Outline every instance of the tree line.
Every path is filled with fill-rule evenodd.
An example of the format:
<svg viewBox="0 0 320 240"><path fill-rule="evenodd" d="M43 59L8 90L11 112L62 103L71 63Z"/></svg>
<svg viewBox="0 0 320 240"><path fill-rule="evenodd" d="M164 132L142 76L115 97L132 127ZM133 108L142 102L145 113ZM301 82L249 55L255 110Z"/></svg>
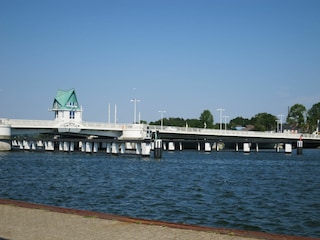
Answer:
<svg viewBox="0 0 320 240"><path fill-rule="evenodd" d="M239 116L230 120L227 124L222 123L215 123L213 114L208 110L203 111L198 119L193 119L173 118L171 117L162 119L162 124L165 126L187 127L198 128L219 129L222 125L224 129L231 129L233 130L241 128L247 128L247 130L260 131L280 131L285 129L297 131L303 133L310 133L315 132L319 124L320 114L320 102L315 104L308 110L307 110L305 106L301 104L295 104L288 109L288 113L286 119L280 124L280 119L276 116L265 112L259 113L254 116L250 119ZM151 125L161 125L161 119L148 123Z"/></svg>

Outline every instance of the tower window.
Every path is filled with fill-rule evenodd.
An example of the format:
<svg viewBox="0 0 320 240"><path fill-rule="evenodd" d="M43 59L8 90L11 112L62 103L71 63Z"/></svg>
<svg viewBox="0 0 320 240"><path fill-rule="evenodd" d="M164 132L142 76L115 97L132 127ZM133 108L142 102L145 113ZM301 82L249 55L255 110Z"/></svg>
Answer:
<svg viewBox="0 0 320 240"><path fill-rule="evenodd" d="M70 117L70 119L74 119L75 117L75 112L74 111L70 111L69 119Z"/></svg>

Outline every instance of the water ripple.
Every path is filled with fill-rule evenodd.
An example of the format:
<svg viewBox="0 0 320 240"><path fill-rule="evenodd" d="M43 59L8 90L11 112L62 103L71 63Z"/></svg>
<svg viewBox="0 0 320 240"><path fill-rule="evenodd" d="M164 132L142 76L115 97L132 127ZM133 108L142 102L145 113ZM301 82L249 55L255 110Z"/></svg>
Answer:
<svg viewBox="0 0 320 240"><path fill-rule="evenodd" d="M135 157L121 156L116 157L103 154L61 153L43 153L21 152L0 153L0 197L52 205L97 211L150 219L193 224L279 233L315 237L320 237L320 171L319 150L305 150L303 156L281 154L272 152L266 153L254 153L246 154L231 152L223 152L207 154L196 152L186 152L164 153L163 159L159 160Z"/></svg>

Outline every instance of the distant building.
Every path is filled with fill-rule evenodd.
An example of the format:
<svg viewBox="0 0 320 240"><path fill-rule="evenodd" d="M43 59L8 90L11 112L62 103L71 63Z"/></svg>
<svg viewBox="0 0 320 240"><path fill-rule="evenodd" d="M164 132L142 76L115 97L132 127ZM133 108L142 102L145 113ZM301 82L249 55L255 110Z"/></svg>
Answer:
<svg viewBox="0 0 320 240"><path fill-rule="evenodd" d="M55 116L55 120L60 122L67 121L81 122L82 120L82 107L79 106L75 91L74 89L69 89L71 90L64 91L59 89L54 100L53 105L51 111L54 111Z"/></svg>

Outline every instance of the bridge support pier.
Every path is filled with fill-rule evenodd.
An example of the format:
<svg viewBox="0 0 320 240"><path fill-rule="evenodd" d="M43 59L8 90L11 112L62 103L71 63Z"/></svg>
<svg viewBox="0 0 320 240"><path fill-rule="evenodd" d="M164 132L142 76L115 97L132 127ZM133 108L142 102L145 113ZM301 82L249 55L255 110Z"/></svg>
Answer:
<svg viewBox="0 0 320 240"><path fill-rule="evenodd" d="M250 147L251 143L243 143L243 150L245 153L249 153L250 151Z"/></svg>
<svg viewBox="0 0 320 240"><path fill-rule="evenodd" d="M276 145L276 152L280 152L281 145L282 144L278 143Z"/></svg>
<svg viewBox="0 0 320 240"><path fill-rule="evenodd" d="M151 144L149 143L142 142L141 145L141 155L144 156L150 156L151 148Z"/></svg>
<svg viewBox="0 0 320 240"><path fill-rule="evenodd" d="M119 152L119 147L117 143L112 143L112 145L111 150L112 154L118 154Z"/></svg>
<svg viewBox="0 0 320 240"><path fill-rule="evenodd" d="M54 151L54 145L52 141L45 141L44 146L45 150L48 151Z"/></svg>
<svg viewBox="0 0 320 240"><path fill-rule="evenodd" d="M65 141L64 143L63 141L63 150L66 152L68 152L70 148L70 142Z"/></svg>
<svg viewBox="0 0 320 240"><path fill-rule="evenodd" d="M182 151L183 150L183 146L182 142L179 142L179 150Z"/></svg>
<svg viewBox="0 0 320 240"><path fill-rule="evenodd" d="M86 142L85 145L85 152L87 153L91 153L92 151L92 142Z"/></svg>
<svg viewBox="0 0 320 240"><path fill-rule="evenodd" d="M259 152L259 147L257 142L256 145L256 152Z"/></svg>
<svg viewBox="0 0 320 240"><path fill-rule="evenodd" d="M199 142L198 142L197 146L197 150L200 151L201 150L201 146Z"/></svg>
<svg viewBox="0 0 320 240"><path fill-rule="evenodd" d="M125 143L121 143L120 148L120 152L121 154L125 154L126 150L126 144Z"/></svg>
<svg viewBox="0 0 320 240"><path fill-rule="evenodd" d="M292 153L292 144L288 143L286 143L285 146L285 153L290 154L288 153Z"/></svg>
<svg viewBox="0 0 320 240"><path fill-rule="evenodd" d="M99 143L95 142L93 144L93 152L96 153L98 152L99 147Z"/></svg>
<svg viewBox="0 0 320 240"><path fill-rule="evenodd" d="M235 151L238 152L239 150L239 144L237 142L235 145Z"/></svg>
<svg viewBox="0 0 320 240"><path fill-rule="evenodd" d="M107 143L106 146L106 153L109 154L111 153L112 148L111 143Z"/></svg>
<svg viewBox="0 0 320 240"><path fill-rule="evenodd" d="M139 155L141 154L141 143L137 143L135 144L136 146L136 154Z"/></svg>
<svg viewBox="0 0 320 240"><path fill-rule="evenodd" d="M174 142L169 142L168 145L168 151L174 151L175 150L175 146Z"/></svg>
<svg viewBox="0 0 320 240"><path fill-rule="evenodd" d="M211 152L212 149L211 144L210 142L205 142L205 152Z"/></svg>

